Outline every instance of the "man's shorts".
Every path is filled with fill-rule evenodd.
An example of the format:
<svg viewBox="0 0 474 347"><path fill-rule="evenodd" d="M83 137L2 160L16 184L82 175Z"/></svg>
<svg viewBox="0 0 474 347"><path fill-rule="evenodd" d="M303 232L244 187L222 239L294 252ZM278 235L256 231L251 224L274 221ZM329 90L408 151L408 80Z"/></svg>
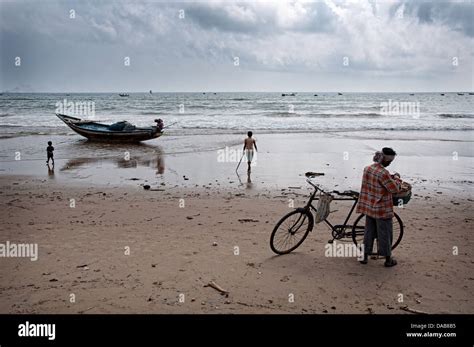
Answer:
<svg viewBox="0 0 474 347"><path fill-rule="evenodd" d="M244 151L246 152L247 161L250 162L253 160L254 153L253 150L246 149L248 150Z"/></svg>

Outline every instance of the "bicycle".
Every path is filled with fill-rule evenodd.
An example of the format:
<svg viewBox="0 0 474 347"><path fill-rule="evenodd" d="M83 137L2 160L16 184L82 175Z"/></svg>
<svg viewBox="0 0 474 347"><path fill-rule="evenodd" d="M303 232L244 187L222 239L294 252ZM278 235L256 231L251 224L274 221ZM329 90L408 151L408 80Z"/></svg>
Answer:
<svg viewBox="0 0 474 347"><path fill-rule="evenodd" d="M341 192L337 191L327 192L322 189L308 178L306 181L315 189L310 198L304 207L293 210L281 218L274 228L270 240L270 246L273 252L280 255L290 253L301 245L308 235L314 228L315 220L313 212L318 213L318 209L312 205L314 200L320 200L316 196L318 192L329 197L334 201L355 201L343 223L334 225L325 217L320 222L324 221L330 228L332 239L327 242L332 243L336 240L352 238L352 241L356 246L363 241L365 226L365 215L360 214L353 224L348 224L359 198L359 193L353 190ZM398 246L403 236L403 231L404 227L403 222L398 214L394 213L393 226L393 235L392 250ZM374 250L370 255L377 256L377 242L374 242ZM338 197L331 195L335 193Z"/></svg>

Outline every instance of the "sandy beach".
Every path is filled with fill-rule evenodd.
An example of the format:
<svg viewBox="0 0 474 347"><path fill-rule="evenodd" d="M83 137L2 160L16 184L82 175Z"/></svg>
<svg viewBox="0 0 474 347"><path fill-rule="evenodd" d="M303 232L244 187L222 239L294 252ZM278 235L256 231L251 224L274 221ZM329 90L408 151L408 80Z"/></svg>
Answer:
<svg viewBox="0 0 474 347"><path fill-rule="evenodd" d="M325 137L309 134L283 135L274 134L259 137L265 147L249 183L243 169L240 183L233 172L236 163L218 163L215 150L200 154L164 155L165 173L156 173L160 160L149 161L136 157L136 165L121 166L112 160L89 160L74 166L66 160L58 159L54 176L48 175L45 164L38 161L7 163L2 165L1 186L1 242L38 243L38 261L22 258L2 258L0 270L0 313L388 313L407 313L403 307L430 313L474 313L471 297L474 287L472 251L474 238L470 232L473 223L470 142L418 139L415 151L412 140L398 141L397 150L402 153L392 168L414 184L414 197L404 209L397 209L405 224L405 233L401 245L393 252L400 265L390 269L383 268L383 260L372 260L364 267L353 258L325 257L325 249L331 231L320 223L297 250L288 255L276 256L269 247L270 234L277 221L290 210L289 201L293 198L295 207L303 205L310 193L302 175L304 169L327 172L318 182L333 189L359 189L361 172L373 149L381 143L394 144L390 140ZM350 206L344 202L333 202L330 219L341 223ZM453 162L451 155L453 148L459 149L461 160ZM351 160L342 161L344 148L350 148ZM223 294L208 284L212 282L229 294ZM22 165L33 171L38 167L35 174L18 168ZM142 188L147 183L153 188L147 191ZM280 147L283 137L288 145Z"/></svg>
<svg viewBox="0 0 474 347"><path fill-rule="evenodd" d="M307 335L299 332L306 324L314 340L369 345L473 344L474 284L474 117L472 1L346 1L50 1L0 1L0 347L23 345L113 344L112 340L138 345L203 337L205 343L250 336L283 341L280 330L297 327L287 335L293 344L306 343Z"/></svg>

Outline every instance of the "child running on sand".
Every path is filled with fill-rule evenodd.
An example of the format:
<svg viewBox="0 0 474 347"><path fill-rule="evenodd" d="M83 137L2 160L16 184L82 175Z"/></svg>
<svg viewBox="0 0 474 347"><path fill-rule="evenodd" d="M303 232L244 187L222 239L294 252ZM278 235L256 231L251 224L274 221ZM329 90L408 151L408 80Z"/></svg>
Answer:
<svg viewBox="0 0 474 347"><path fill-rule="evenodd" d="M251 170L251 164L253 157L254 153L253 151L253 147L255 147L255 151L257 151L257 149L256 140L252 138L253 133L251 131L248 132L248 136L244 141L244 146L243 150L246 155L248 163L248 172L252 171Z"/></svg>
<svg viewBox="0 0 474 347"><path fill-rule="evenodd" d="M51 141L48 141L48 146L46 150L47 152L47 159L46 163L49 164L49 161L51 158L53 166L54 164L54 158L53 151L54 153L54 148Z"/></svg>

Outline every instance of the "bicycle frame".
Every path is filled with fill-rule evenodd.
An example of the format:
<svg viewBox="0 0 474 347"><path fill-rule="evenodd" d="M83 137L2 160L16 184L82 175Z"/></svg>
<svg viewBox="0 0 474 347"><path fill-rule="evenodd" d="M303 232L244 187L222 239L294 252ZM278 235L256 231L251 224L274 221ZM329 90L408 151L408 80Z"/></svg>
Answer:
<svg viewBox="0 0 474 347"><path fill-rule="evenodd" d="M306 181L316 189L312 194L308 202L305 207L306 210L310 210L312 209L315 213L318 209L312 205L313 201L317 200L316 195L318 191L324 194L331 195L330 193L326 192L313 183L309 179ZM354 202L343 224L337 226L341 226L345 229L348 225L347 224L356 206L358 201L358 197L353 197L346 198L340 197L333 198L333 201L354 201ZM324 221L333 231L335 226L326 218Z"/></svg>
<svg viewBox="0 0 474 347"><path fill-rule="evenodd" d="M318 199L317 194L332 196L332 200L339 201L353 201L352 206L344 220L343 224L332 224L327 218L323 221L328 225L331 230L332 239L328 240L328 244L332 243L336 240L347 239L351 239L356 245L363 244L361 237L365 236L364 214L359 214L352 224L348 224L359 200L360 196L359 192L353 191L348 191L340 192L335 190L330 192L326 192L317 185L313 184L308 178L307 182L315 188L304 207L298 208L288 213L280 219L274 228L270 240L270 246L273 251L278 254L286 254L296 249L306 238L309 232L313 231L314 225L314 212L318 213L318 209L313 205L313 201ZM392 246L392 250L399 244L403 235L403 222L395 212L394 215L398 228L398 236ZM283 235L283 249L280 242L275 240L282 238L274 235ZM287 248L287 240L290 240L289 246ZM291 224L283 224L288 220ZM378 253L371 253L371 255L378 255ZM294 216L298 216L294 222ZM301 226L305 228L300 230Z"/></svg>

